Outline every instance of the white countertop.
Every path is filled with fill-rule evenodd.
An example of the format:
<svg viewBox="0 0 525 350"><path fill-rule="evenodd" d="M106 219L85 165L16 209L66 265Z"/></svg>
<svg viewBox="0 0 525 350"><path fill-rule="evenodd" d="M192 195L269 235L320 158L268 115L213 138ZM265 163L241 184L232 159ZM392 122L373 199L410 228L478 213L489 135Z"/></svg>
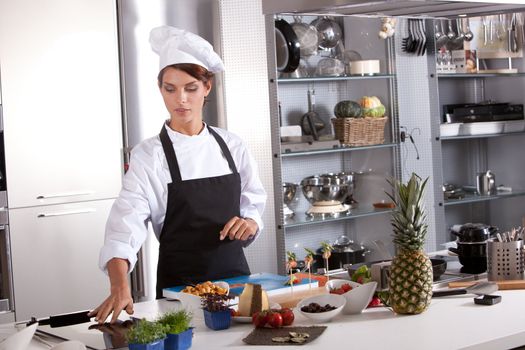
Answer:
<svg viewBox="0 0 525 350"><path fill-rule="evenodd" d="M494 292L502 297L502 301L498 304L490 306L474 305L473 295L465 295L433 299L429 309L420 315L407 316L394 314L387 308L368 309L358 315L340 315L327 324L327 329L319 338L303 347L310 349L334 349L340 347L342 341L356 349L400 349L409 350L456 349L497 350L514 348L525 344L525 290L520 290ZM230 329L219 331L210 330L204 325L202 313L197 309L194 318L195 331L192 349L209 349L212 343L214 349L247 347L241 340L253 330L253 325L233 323ZM163 311L180 308L180 302L162 300L135 304L135 317L153 318ZM80 340L84 337L103 340L99 332L87 331L88 324L63 327L65 333L78 335ZM297 314L294 325L313 325L310 321ZM257 350L270 349L275 350L275 346L256 346ZM34 340L31 349L45 349Z"/></svg>

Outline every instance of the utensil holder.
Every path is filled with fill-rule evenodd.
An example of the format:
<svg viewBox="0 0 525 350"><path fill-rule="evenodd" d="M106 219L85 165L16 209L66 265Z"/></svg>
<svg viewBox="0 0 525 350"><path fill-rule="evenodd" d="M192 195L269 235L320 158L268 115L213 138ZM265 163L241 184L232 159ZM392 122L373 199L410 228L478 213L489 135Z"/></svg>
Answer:
<svg viewBox="0 0 525 350"><path fill-rule="evenodd" d="M487 273L489 281L514 280L524 279L525 263L524 259L523 240L504 242L500 242L492 240L487 240L487 250L488 268Z"/></svg>

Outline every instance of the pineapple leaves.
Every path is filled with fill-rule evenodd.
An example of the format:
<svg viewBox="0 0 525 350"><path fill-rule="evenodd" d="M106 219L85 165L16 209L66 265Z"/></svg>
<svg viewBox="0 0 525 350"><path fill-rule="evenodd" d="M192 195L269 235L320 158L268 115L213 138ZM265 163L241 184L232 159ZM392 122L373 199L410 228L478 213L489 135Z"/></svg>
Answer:
<svg viewBox="0 0 525 350"><path fill-rule="evenodd" d="M405 250L417 250L422 249L425 241L427 230L426 217L423 205L423 197L428 178L423 181L417 174L413 173L409 181L405 184L395 179L387 180L393 190L393 194L386 193L389 198L393 201L396 207L392 215L391 223L393 227L394 235L393 241L398 248Z"/></svg>

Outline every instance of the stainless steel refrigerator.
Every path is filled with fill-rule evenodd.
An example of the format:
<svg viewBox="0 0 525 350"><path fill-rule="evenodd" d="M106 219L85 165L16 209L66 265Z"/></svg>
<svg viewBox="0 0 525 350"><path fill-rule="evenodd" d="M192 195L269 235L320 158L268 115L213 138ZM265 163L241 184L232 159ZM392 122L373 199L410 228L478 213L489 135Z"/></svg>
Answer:
<svg viewBox="0 0 525 350"><path fill-rule="evenodd" d="M158 56L152 51L148 40L150 30L155 27L163 25L169 25L193 32L213 43L215 18L214 14L217 9L218 0L152 0L148 1L136 0L119 0L118 5L120 25L120 34L121 64L124 90L125 128L125 142L129 150L143 140L159 133L163 122L169 118L157 86L158 62ZM131 276L133 297L137 301L150 300L155 297L156 271L158 255L158 241L150 228L150 233L146 242L139 253L139 260ZM211 102L206 105L204 119L212 125L220 125L217 114L216 91L212 91L210 98Z"/></svg>

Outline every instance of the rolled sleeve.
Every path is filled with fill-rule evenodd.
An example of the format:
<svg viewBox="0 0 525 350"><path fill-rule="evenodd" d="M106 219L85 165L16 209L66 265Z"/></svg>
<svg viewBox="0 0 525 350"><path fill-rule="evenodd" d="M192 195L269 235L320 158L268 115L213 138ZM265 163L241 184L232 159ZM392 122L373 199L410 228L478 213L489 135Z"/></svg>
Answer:
<svg viewBox="0 0 525 350"><path fill-rule="evenodd" d="M258 225L258 230L254 236L245 242L245 247L254 242L262 231L264 227L262 216L265 208L267 195L258 175L258 166L246 147L245 149L240 164L241 188L240 213L242 217L253 219Z"/></svg>
<svg viewBox="0 0 525 350"><path fill-rule="evenodd" d="M147 180L148 176L144 167L139 158L134 155L128 171L124 177L122 190L111 209L106 225L104 245L100 251L99 262L99 267L107 274L107 263L114 258L120 258L128 260L129 264L129 272L132 271L137 261L137 253L147 237L148 232L147 228L147 224L151 217L151 212L148 199L149 187Z"/></svg>

